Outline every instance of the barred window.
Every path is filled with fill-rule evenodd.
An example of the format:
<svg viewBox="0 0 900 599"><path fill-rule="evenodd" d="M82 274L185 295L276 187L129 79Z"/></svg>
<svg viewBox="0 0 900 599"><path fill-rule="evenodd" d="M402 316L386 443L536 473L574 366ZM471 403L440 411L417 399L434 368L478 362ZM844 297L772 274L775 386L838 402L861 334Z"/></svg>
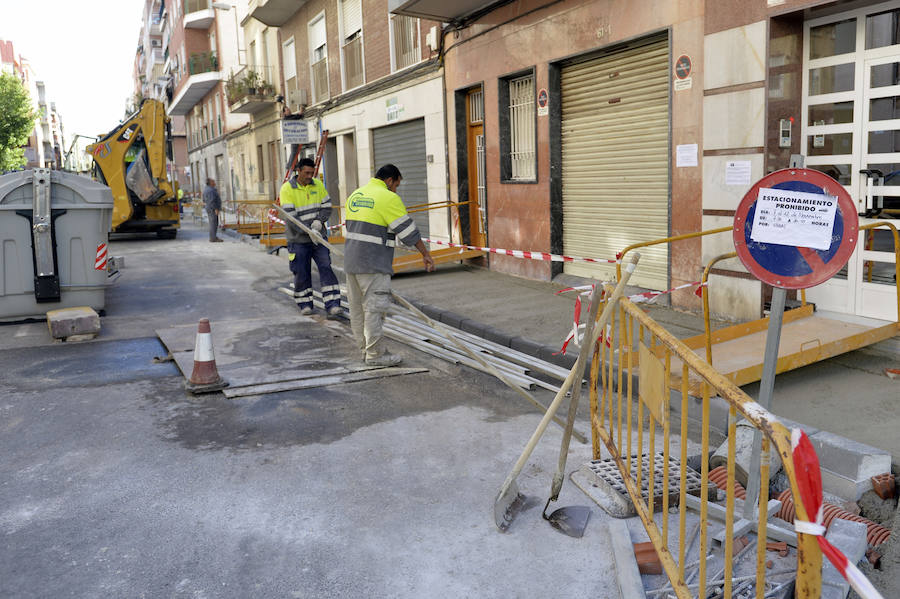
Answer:
<svg viewBox="0 0 900 599"><path fill-rule="evenodd" d="M523 181L532 182L536 180L535 80L533 72L525 76L520 76L501 81L500 89L501 111L508 112L508 122L501 122L501 169L502 179L509 181Z"/></svg>

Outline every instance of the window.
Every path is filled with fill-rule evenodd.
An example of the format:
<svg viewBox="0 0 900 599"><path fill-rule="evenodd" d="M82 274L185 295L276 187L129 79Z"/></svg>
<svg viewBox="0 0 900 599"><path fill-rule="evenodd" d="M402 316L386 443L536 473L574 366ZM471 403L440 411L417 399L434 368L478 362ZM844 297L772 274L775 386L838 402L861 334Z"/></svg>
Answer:
<svg viewBox="0 0 900 599"><path fill-rule="evenodd" d="M327 56L325 21L324 13L309 24L310 62L313 103L319 103L329 98L328 85Z"/></svg>
<svg viewBox="0 0 900 599"><path fill-rule="evenodd" d="M500 80L499 88L500 108L499 113L500 131L501 180L511 182L536 182L536 174L535 82L533 71L525 76L519 75Z"/></svg>
<svg viewBox="0 0 900 599"><path fill-rule="evenodd" d="M401 15L390 15L392 71L400 70L420 61L419 32L419 19Z"/></svg>
<svg viewBox="0 0 900 599"><path fill-rule="evenodd" d="M295 52L294 39L292 38L283 44L283 61L284 77L286 81L296 77L296 56Z"/></svg>
<svg viewBox="0 0 900 599"><path fill-rule="evenodd" d="M362 45L362 23L361 0L341 0L340 4L341 10L341 52L343 64L344 91L364 84L363 50Z"/></svg>

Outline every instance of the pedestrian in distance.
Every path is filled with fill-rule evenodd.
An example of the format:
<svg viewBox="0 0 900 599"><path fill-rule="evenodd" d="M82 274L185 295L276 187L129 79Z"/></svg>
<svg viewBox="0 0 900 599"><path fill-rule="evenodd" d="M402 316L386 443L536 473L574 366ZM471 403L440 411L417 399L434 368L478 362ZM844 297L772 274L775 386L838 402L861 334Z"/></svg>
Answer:
<svg viewBox="0 0 900 599"><path fill-rule="evenodd" d="M318 269L321 291L326 310L330 317L341 313L341 293L338 280L331 266L330 251L323 245L314 243L308 234L288 221L286 225L286 237L291 271L294 275L294 298L301 313L307 315L313 313L313 296L311 272L311 262L314 261ZM324 224L330 216L332 204L322 180L314 178L315 163L310 158L304 158L299 161L294 175L282 185L280 192L280 204L285 211L324 238L328 237Z"/></svg>
<svg viewBox="0 0 900 599"><path fill-rule="evenodd" d="M406 246L415 247L422 255L427 272L434 271L434 261L422 239L414 221L410 218L400 197L396 192L403 176L394 164L384 164L369 182L352 193L347 200L344 269L347 276L348 297L352 332L367 365L392 366L400 363L402 358L387 352L384 347L383 334L383 323L391 302L390 280L393 273L392 264L397 239Z"/></svg>
<svg viewBox="0 0 900 599"><path fill-rule="evenodd" d="M222 204L220 196L214 179L208 177L207 184L202 192L202 196L209 223L209 242L222 242L223 240L217 237L218 219Z"/></svg>

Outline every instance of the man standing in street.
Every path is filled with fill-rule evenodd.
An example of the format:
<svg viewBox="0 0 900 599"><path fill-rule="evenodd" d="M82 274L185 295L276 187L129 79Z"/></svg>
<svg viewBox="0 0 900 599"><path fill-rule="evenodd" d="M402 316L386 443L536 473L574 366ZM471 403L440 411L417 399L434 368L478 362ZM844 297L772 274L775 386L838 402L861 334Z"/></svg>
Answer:
<svg viewBox="0 0 900 599"><path fill-rule="evenodd" d="M217 237L218 222L218 218L221 207L221 199L219 193L216 188L216 183L214 179L208 177L207 184L202 193L203 200L209 223L209 242L222 242L223 240Z"/></svg>
<svg viewBox="0 0 900 599"><path fill-rule="evenodd" d="M427 272L434 271L434 262L414 222L408 215L400 197L396 192L403 176L394 164L387 164L378 169L374 178L351 194L347 201L344 268L347 276L348 297L352 331L359 348L363 351L366 364L376 366L392 366L400 363L402 358L385 351L382 336L383 321L391 303L390 281L396 238L406 246L415 247L422 255Z"/></svg>
<svg viewBox="0 0 900 599"><path fill-rule="evenodd" d="M313 312L311 261L315 261L319 274L320 284L326 311L331 317L341 313L340 300L341 294L338 280L331 267L330 251L324 246L316 243L302 230L288 222L286 226L286 235L291 271L294 275L294 298L302 314L307 315ZM322 180L313 178L315 164L310 158L303 158L298 163L296 175L282 185L280 192L280 204L284 210L324 238L328 237L324 224L330 216L332 204Z"/></svg>

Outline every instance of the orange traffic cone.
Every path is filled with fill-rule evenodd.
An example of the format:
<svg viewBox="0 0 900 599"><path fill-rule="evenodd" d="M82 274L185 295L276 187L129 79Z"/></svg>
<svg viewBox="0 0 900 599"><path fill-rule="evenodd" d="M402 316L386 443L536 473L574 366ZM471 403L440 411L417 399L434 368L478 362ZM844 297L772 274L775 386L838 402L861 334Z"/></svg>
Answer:
<svg viewBox="0 0 900 599"><path fill-rule="evenodd" d="M210 324L208 318L202 318L198 324L198 331L195 342L193 370L190 378L185 384L185 388L192 393L196 394L216 391L228 386L228 382L221 378L217 370L213 348Z"/></svg>

